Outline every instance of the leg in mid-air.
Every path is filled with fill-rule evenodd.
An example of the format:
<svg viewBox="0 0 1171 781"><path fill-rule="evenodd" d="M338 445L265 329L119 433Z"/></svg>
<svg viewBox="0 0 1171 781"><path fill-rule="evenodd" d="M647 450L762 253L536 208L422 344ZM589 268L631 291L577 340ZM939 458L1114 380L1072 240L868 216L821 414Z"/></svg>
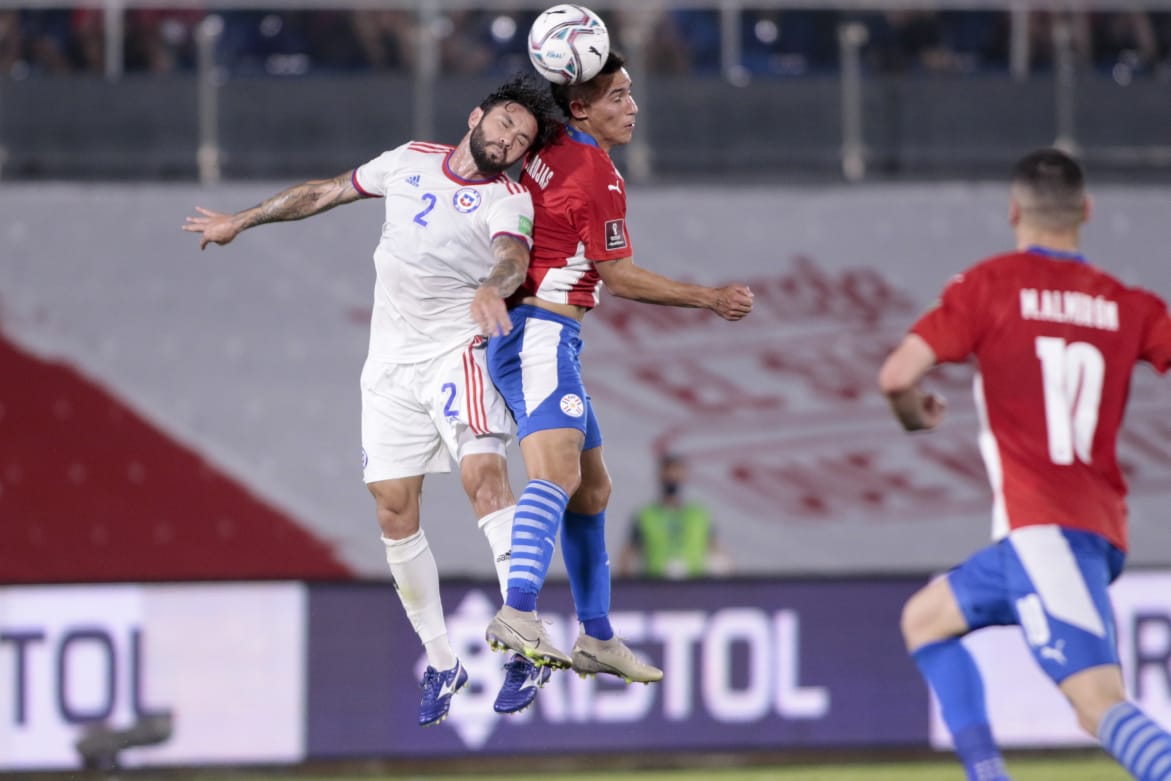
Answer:
<svg viewBox="0 0 1171 781"><path fill-rule="evenodd" d="M1018 618L1035 661L1064 694L1075 710L1079 725L1139 781L1171 781L1171 735L1127 698L1117 649L1115 617L1107 588L1123 570L1123 554L1098 535L1056 527L1040 526L1016 530L1011 536L1015 558L1030 577L1031 592L1016 600Z"/></svg>
<svg viewBox="0 0 1171 781"><path fill-rule="evenodd" d="M562 553L566 566L581 631L571 651L573 669L581 675L610 674L631 682L655 683L663 678L662 670L640 660L614 632L610 622L611 568L605 540L605 514L612 486L603 458L601 438L591 405L587 404L586 449L581 452L581 484L569 503L562 529Z"/></svg>
<svg viewBox="0 0 1171 781"><path fill-rule="evenodd" d="M503 455L495 452L478 452L465 455L460 459L461 480L478 520L478 525L488 540L495 565L502 598L507 596L512 543L512 527L516 506L507 474L507 464ZM539 690L550 677L551 669L545 666L538 666L521 653L514 653L509 661L504 665L506 682L494 704L494 709L500 713L517 713L528 707L535 699Z"/></svg>
<svg viewBox="0 0 1171 781"><path fill-rule="evenodd" d="M1117 665L1103 665L1075 673L1061 682L1060 688L1076 711L1079 723L1086 732L1097 738L1104 749L1135 778L1141 781L1171 781L1171 735L1133 703L1127 700L1121 670Z"/></svg>
<svg viewBox="0 0 1171 781"><path fill-rule="evenodd" d="M512 530L512 548L505 604L486 630L486 639L494 649L507 648L524 655L537 664L567 669L571 664L571 658L553 644L536 612L536 603L552 560L557 537L570 496L580 481L579 462L582 433L575 429L548 429L536 432L522 439L521 448L530 478L517 501Z"/></svg>
<svg viewBox="0 0 1171 781"><path fill-rule="evenodd" d="M508 648L541 665L563 668L571 667L571 658L552 643L536 610L536 603L551 563L566 507L581 481L580 456L585 435L585 395L580 376L580 323L571 318L528 305L511 310L512 332L491 338L486 349L490 376L515 417L528 480L518 499L514 518L509 580L505 604L486 629L486 639L494 649Z"/></svg>
<svg viewBox="0 0 1171 781"><path fill-rule="evenodd" d="M961 637L972 630L953 592L950 577L937 578L914 594L903 608L901 626L906 648L938 699L944 721L952 737L956 753L964 767L969 781L1006 781L1009 777L1000 751L993 737L988 717L982 676L973 658L961 641Z"/></svg>
<svg viewBox="0 0 1171 781"><path fill-rule="evenodd" d="M369 483L368 488L376 500L378 520L395 589L414 630L423 644L429 662L422 681L423 695L419 712L419 725L426 726L437 724L447 716L452 696L467 684L468 676L456 656L448 638L441 600L437 565L419 521L419 508L423 476L382 480Z"/></svg>

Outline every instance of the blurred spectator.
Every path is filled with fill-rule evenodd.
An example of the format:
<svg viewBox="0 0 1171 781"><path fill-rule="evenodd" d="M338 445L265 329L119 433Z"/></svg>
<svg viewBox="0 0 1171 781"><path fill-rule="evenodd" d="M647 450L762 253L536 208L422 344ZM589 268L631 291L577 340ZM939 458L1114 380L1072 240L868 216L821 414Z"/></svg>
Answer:
<svg viewBox="0 0 1171 781"><path fill-rule="evenodd" d="M310 61L305 24L306 11L224 11L222 15L225 24L219 50L222 63L231 69L246 73L263 73L271 75L301 75L308 72Z"/></svg>
<svg viewBox="0 0 1171 781"><path fill-rule="evenodd" d="M639 9L610 10L604 15L610 32L612 44L628 55L636 45L644 48L647 69L652 73L667 74L686 74L691 70L690 52L682 31L678 25L676 16L663 8L648 5Z"/></svg>
<svg viewBox="0 0 1171 781"><path fill-rule="evenodd" d="M954 68L954 57L944 44L940 19L936 12L919 10L892 10L871 15L868 20L869 37L867 53L871 66L883 72L893 73L949 71Z"/></svg>
<svg viewBox="0 0 1171 781"><path fill-rule="evenodd" d="M713 10L695 9L670 11L670 17L680 39L689 55L691 73L695 75L706 75L719 74L721 69L720 38L720 22L718 12Z"/></svg>
<svg viewBox="0 0 1171 781"><path fill-rule="evenodd" d="M319 10L306 13L306 37L313 69L342 70L353 70L366 67L366 59L353 22L353 12L340 10Z"/></svg>
<svg viewBox="0 0 1171 781"><path fill-rule="evenodd" d="M101 74L105 69L106 54L105 27L103 13L100 8L78 8L73 10L71 22L72 39L70 48L73 55L73 61L76 68L82 71Z"/></svg>
<svg viewBox="0 0 1171 781"><path fill-rule="evenodd" d="M811 10L762 11L745 11L741 17L742 64L750 73L758 75L796 75L836 67L838 59L837 33L838 15L837 11Z"/></svg>
<svg viewBox="0 0 1171 781"><path fill-rule="evenodd" d="M1149 13L1141 11L1100 13L1093 15L1090 26L1092 37L1091 49L1093 62L1098 67L1111 72L1119 66L1129 74L1137 72L1150 72L1159 60L1159 50L1154 26Z"/></svg>
<svg viewBox="0 0 1171 781"><path fill-rule="evenodd" d="M963 72L970 72L990 69L1005 70L1008 66L1008 52L1010 33L1010 15L1003 11L945 11L939 13L940 34L942 39L942 45L951 51L956 69Z"/></svg>
<svg viewBox="0 0 1171 781"><path fill-rule="evenodd" d="M164 73L180 70L192 70L195 60L195 29L205 16L205 11L188 9L160 9L136 8L125 11L125 66L128 71L145 71L153 73Z"/></svg>
<svg viewBox="0 0 1171 781"><path fill-rule="evenodd" d="M30 72L57 74L68 72L73 69L69 57L72 39L71 22L71 10L27 10L20 12L20 35L23 45L23 58Z"/></svg>
<svg viewBox="0 0 1171 781"><path fill-rule="evenodd" d="M432 32L438 37L440 46L440 68L442 73L460 75L489 72L495 61L492 50L491 17L485 11L450 11L440 16L436 23L437 29Z"/></svg>
<svg viewBox="0 0 1171 781"><path fill-rule="evenodd" d="M352 25L367 65L376 70L396 70L411 68L416 58L416 32L415 15L408 11L363 9L352 12Z"/></svg>
<svg viewBox="0 0 1171 781"><path fill-rule="evenodd" d="M1091 41L1090 18L1088 12L1057 12L1035 11L1028 15L1028 28L1030 51L1030 66L1035 69L1045 70L1053 67L1057 48L1056 35L1060 26L1064 26L1069 34L1069 44L1075 62L1085 65L1091 62Z"/></svg>
<svg viewBox="0 0 1171 781"><path fill-rule="evenodd" d="M21 60L22 48L22 42L19 12L14 10L0 10L0 75L7 76L11 74L14 65Z"/></svg>
<svg viewBox="0 0 1171 781"><path fill-rule="evenodd" d="M659 496L657 500L639 509L634 516L628 541L619 556L617 568L619 574L625 576L640 574L648 577L676 579L727 574L731 568L731 559L717 542L711 513L706 507L696 502L684 500L682 496L688 468L685 459L680 455L666 454L659 459Z"/></svg>

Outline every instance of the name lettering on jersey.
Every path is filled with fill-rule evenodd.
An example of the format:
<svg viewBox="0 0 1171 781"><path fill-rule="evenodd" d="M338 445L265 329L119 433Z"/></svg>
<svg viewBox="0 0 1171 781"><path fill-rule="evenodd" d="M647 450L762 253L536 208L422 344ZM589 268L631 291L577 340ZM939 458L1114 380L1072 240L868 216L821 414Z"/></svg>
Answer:
<svg viewBox="0 0 1171 781"><path fill-rule="evenodd" d="M1026 320L1039 320L1076 325L1104 330L1115 331L1119 330L1119 314L1117 302L1101 297L1076 291L1040 290L1025 288L1020 291L1021 317Z"/></svg>
<svg viewBox="0 0 1171 781"><path fill-rule="evenodd" d="M614 250L626 247L627 243L624 230L624 219L605 221L605 244L606 250Z"/></svg>
<svg viewBox="0 0 1171 781"><path fill-rule="evenodd" d="M541 159L539 155L534 155L525 167L526 172L529 174L542 190L547 188L554 174L553 170L546 165Z"/></svg>
<svg viewBox="0 0 1171 781"><path fill-rule="evenodd" d="M470 213L476 210L482 201L482 197L479 191L473 188L467 187L459 189L453 196L453 205L456 210L462 213Z"/></svg>

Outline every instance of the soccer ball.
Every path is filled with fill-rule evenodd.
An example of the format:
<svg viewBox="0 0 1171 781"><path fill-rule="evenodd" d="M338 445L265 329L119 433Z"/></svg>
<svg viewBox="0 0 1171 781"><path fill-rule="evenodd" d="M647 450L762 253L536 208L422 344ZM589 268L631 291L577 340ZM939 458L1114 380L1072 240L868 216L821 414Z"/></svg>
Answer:
<svg viewBox="0 0 1171 781"><path fill-rule="evenodd" d="M604 23L598 15L584 6L572 4L560 4L543 11L536 19L530 29L528 39L529 57L535 69L546 79L556 84L568 84L585 82L597 75L605 63L610 49L609 33Z"/></svg>

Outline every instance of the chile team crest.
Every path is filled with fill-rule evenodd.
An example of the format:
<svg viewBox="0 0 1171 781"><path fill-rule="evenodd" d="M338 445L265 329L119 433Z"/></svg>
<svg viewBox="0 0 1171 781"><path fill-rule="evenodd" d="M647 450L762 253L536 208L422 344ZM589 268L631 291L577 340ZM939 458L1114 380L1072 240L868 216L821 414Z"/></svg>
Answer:
<svg viewBox="0 0 1171 781"><path fill-rule="evenodd" d="M481 203L482 197L479 191L473 188L462 188L453 195L453 205L456 210L462 213L470 213L476 210Z"/></svg>

